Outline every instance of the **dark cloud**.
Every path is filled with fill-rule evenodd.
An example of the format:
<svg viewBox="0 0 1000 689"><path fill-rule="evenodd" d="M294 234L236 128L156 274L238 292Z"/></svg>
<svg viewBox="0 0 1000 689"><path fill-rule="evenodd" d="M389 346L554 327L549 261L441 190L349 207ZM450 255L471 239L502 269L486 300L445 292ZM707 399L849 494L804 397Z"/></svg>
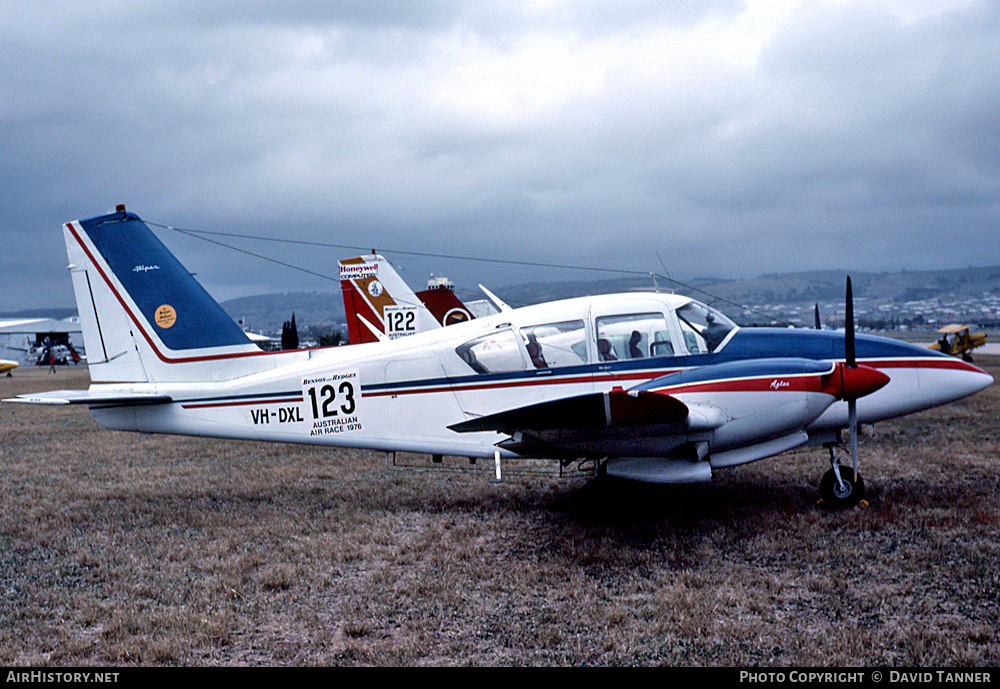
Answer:
<svg viewBox="0 0 1000 689"><path fill-rule="evenodd" d="M661 271L657 251L673 275L735 275L825 267L897 270L996 263L990 252L998 216L998 11L992 3L803 3L786 9L774 3L543 2L528 4L447 2L381 3L240 3L238 8L178 2L67 2L0 10L0 118L5 134L0 143L2 238L0 310L70 302L60 223L104 212L120 201L151 221L177 226L392 249ZM218 297L288 288L336 289L335 284L271 267L176 234L165 238ZM418 286L432 269L468 283L483 280L494 286L531 277L565 277L464 262L399 257ZM301 251L285 246L281 259L332 274L338 251ZM253 251L279 252L279 245L256 244Z"/></svg>

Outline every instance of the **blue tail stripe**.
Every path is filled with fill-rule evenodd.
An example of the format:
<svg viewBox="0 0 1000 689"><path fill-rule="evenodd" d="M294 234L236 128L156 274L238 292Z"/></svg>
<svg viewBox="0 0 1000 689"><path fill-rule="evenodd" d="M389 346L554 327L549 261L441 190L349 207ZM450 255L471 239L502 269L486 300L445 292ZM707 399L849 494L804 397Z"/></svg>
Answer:
<svg viewBox="0 0 1000 689"><path fill-rule="evenodd" d="M131 213L119 212L80 221L80 224L148 323L150 328L169 349L182 350L250 344L249 340L239 327L137 216Z"/></svg>

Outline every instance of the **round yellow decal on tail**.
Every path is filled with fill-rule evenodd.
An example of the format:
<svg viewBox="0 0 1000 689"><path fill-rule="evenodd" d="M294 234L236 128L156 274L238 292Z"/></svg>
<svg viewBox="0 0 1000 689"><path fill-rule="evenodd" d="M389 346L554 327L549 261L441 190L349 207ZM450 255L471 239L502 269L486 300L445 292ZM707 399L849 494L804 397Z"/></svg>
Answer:
<svg viewBox="0 0 1000 689"><path fill-rule="evenodd" d="M175 310L172 306L164 304L156 309L154 319L157 326L164 329L170 328L176 321L177 315Z"/></svg>

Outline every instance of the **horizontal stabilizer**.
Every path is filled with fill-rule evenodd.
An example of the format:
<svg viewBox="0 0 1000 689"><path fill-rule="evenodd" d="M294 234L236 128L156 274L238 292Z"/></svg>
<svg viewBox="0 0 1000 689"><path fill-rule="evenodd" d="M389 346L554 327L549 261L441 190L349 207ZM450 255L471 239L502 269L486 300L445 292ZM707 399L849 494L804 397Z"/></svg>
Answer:
<svg viewBox="0 0 1000 689"><path fill-rule="evenodd" d="M533 430L538 431L572 429L605 428L616 426L634 426L677 423L684 421L688 415L688 409L685 404L670 396L652 392L627 392L618 387L609 392L589 394L531 405L473 419L449 426L451 430L462 433L494 430L511 434L520 430Z"/></svg>
<svg viewBox="0 0 1000 689"><path fill-rule="evenodd" d="M2 400L6 402L15 402L33 404L60 405L78 404L99 405L137 405L160 404L172 402L172 398L167 395L148 393L107 393L93 392L86 390L63 390L20 395L15 398Z"/></svg>

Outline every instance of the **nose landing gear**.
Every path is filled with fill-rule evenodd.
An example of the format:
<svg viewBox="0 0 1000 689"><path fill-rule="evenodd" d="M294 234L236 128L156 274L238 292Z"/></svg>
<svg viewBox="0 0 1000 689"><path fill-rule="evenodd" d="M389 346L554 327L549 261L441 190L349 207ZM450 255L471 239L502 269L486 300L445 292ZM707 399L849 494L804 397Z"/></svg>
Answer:
<svg viewBox="0 0 1000 689"><path fill-rule="evenodd" d="M865 491L864 481L860 474L850 466L839 465L834 446L829 448L831 457L831 468L824 475L820 483L820 493L823 503L835 508L843 508L856 505L864 499Z"/></svg>

